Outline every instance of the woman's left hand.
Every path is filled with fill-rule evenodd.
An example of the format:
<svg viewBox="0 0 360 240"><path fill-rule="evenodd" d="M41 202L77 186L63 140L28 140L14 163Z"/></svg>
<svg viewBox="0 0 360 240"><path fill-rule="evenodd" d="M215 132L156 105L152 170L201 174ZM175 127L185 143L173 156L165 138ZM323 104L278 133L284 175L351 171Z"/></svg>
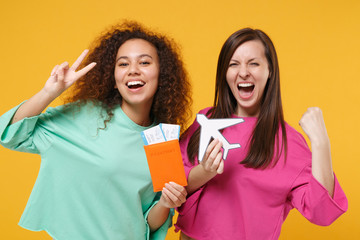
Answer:
<svg viewBox="0 0 360 240"><path fill-rule="evenodd" d="M302 117L299 123L302 128L306 134L309 138L311 143L312 153L312 173L315 178L326 188L331 196L333 196L334 190L334 176L332 166L330 146L330 142L325 125L322 113L320 109L316 107L313 107L308 109L306 113Z"/></svg>
<svg viewBox="0 0 360 240"><path fill-rule="evenodd" d="M170 182L165 184L165 186L162 191L162 195L159 201L159 205L160 204L164 207L169 208L173 208L181 206L186 200L186 197L187 193L184 187L178 184L173 182Z"/></svg>
<svg viewBox="0 0 360 240"><path fill-rule="evenodd" d="M311 107L304 113L299 123L303 130L309 138L311 142L312 145L318 145L329 144L329 140L324 121L321 109L317 107Z"/></svg>

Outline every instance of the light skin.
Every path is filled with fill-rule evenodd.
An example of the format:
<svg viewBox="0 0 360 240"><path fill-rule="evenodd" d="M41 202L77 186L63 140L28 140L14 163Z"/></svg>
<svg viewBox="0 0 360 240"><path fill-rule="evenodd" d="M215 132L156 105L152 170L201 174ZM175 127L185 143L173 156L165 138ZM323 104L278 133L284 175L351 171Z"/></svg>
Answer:
<svg viewBox="0 0 360 240"><path fill-rule="evenodd" d="M150 113L152 102L158 86L159 68L159 61L156 49L151 43L141 39L131 39L122 44L118 50L116 58L116 63L114 72L115 82L115 86L119 91L123 99L121 106L124 112L136 123L143 126L147 126L151 124Z"/></svg>
<svg viewBox="0 0 360 240"><path fill-rule="evenodd" d="M258 117L260 110L260 101L264 91L265 86L270 74L267 60L265 54L265 49L261 42L257 40L252 40L244 43L236 49L230 61L226 77L229 86L233 95L237 101L237 105L235 114L242 117ZM333 196L334 190L334 178L332 166L329 138L326 129L322 113L320 109L316 107L311 107L303 115L299 123L303 130L310 140L312 151L312 173L315 179L321 183L327 190L330 196ZM224 161L221 154L221 142L214 140L209 145L203 160L189 172L187 191L189 195L205 184L211 179L224 171Z"/></svg>
<svg viewBox="0 0 360 240"><path fill-rule="evenodd" d="M115 78L114 88L118 89L123 98L121 106L123 110L131 120L140 125L147 126L151 125L150 112L154 95L158 86L159 66L159 60L155 47L145 40L137 39L133 39L125 42L118 50L114 74ZM30 99L20 106L14 116L11 123L12 124L25 118L38 115L45 110L47 106L80 78L96 66L96 63L92 63L77 71L78 68L88 52L86 49L78 58L70 68L67 62L55 66L52 71L50 76L41 90ZM179 207L186 199L187 193L184 187L172 182L165 184L162 191L162 195L159 201L150 211L148 217L148 222L151 231L157 230L167 219L171 208Z"/></svg>
<svg viewBox="0 0 360 240"><path fill-rule="evenodd" d="M230 86L231 91L237 102L237 106L235 114L239 116L248 117L258 116L260 109L260 101L264 91L265 86L269 77L269 68L265 54L265 49L260 41L247 41L238 47L235 51L229 63L226 78L229 88Z"/></svg>

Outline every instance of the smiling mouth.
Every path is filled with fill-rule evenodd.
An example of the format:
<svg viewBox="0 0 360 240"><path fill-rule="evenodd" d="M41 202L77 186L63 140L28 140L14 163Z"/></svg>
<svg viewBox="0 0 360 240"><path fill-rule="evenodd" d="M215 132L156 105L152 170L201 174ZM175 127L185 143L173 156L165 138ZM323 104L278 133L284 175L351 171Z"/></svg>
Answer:
<svg viewBox="0 0 360 240"><path fill-rule="evenodd" d="M238 86L237 86L241 97L242 97L246 98L251 96L253 92L255 85L252 83L239 83Z"/></svg>
<svg viewBox="0 0 360 240"><path fill-rule="evenodd" d="M126 83L128 84L126 84L129 89L135 89L143 87L145 84L145 82L137 80L135 81L130 81Z"/></svg>

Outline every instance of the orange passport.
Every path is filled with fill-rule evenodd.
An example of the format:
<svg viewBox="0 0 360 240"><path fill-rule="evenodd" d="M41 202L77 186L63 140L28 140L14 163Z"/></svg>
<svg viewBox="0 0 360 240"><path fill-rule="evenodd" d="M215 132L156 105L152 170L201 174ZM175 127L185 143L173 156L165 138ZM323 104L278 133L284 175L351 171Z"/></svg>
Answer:
<svg viewBox="0 0 360 240"><path fill-rule="evenodd" d="M182 160L180 148L178 140L172 140L165 142L154 144L144 146L145 151L147 158L148 163L153 184L154 192L162 191L165 184L171 181L183 186L187 186L187 182Z"/></svg>

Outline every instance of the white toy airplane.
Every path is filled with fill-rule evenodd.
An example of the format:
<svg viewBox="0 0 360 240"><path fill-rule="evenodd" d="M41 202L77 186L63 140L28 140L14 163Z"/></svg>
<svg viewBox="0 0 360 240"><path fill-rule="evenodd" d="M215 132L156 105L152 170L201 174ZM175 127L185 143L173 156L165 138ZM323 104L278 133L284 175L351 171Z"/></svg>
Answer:
<svg viewBox="0 0 360 240"><path fill-rule="evenodd" d="M227 157L229 149L239 148L241 144L230 144L220 132L219 130L223 129L227 127L235 125L245 121L241 118L235 118L225 119L209 119L203 114L197 114L197 121L201 126L200 137L199 150L199 154L198 158L200 162L205 154L207 147L210 142L211 138L218 139L223 143L222 147L224 150L223 159L225 160Z"/></svg>

